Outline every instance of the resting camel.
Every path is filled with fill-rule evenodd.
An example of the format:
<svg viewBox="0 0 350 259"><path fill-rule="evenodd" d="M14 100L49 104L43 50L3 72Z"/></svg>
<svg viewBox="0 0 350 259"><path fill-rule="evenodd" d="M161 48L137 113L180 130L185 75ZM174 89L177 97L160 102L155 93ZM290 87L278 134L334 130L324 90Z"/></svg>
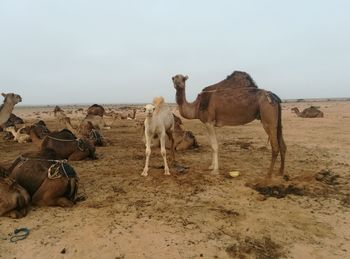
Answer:
<svg viewBox="0 0 350 259"><path fill-rule="evenodd" d="M0 131L4 128L10 127L12 126L16 126L18 124L24 124L24 123L23 119L22 119L14 114L12 113L11 112L9 119L1 126L0 127Z"/></svg>
<svg viewBox="0 0 350 259"><path fill-rule="evenodd" d="M301 113L297 107L292 108L291 110L295 112L298 117L307 118L320 118L324 117L324 113L315 107L313 106L309 106L311 107L304 109Z"/></svg>
<svg viewBox="0 0 350 259"><path fill-rule="evenodd" d="M213 173L218 173L219 168L218 155L218 145L215 128L226 125L233 126L246 124L256 119L260 119L269 139L272 149L272 157L267 176L271 176L278 153L281 155L281 164L279 172L283 176L286 148L282 133L281 110L281 99L271 92L258 88L250 75L244 72L235 71L224 80L203 89L194 102L188 103L186 99L185 88L188 77L179 74L171 78L176 90L176 101L178 105L181 116L188 119L198 119L206 125L209 135L212 151L212 163L209 169L213 169Z"/></svg>
<svg viewBox="0 0 350 259"><path fill-rule="evenodd" d="M110 129L111 127L106 124L102 116L89 114L83 119L82 123L84 123L91 122L94 128L99 129Z"/></svg>
<svg viewBox="0 0 350 259"><path fill-rule="evenodd" d="M32 152L24 153L14 161L9 170L9 177L13 178L19 184L29 193L33 205L44 206L54 206L69 207L73 206L77 194L79 178L73 168L63 160L59 160L59 156L52 150L48 149L44 149L38 152Z"/></svg>
<svg viewBox="0 0 350 259"><path fill-rule="evenodd" d="M27 191L23 187L18 184L12 179L8 177L0 177L0 216L7 216L11 218L20 218L26 216L29 206L30 201L30 197Z"/></svg>
<svg viewBox="0 0 350 259"><path fill-rule="evenodd" d="M0 107L0 126L7 122L10 117L15 105L20 102L22 101L22 99L20 95L12 93L7 93L9 94L2 93L2 95L4 98L4 102Z"/></svg>
<svg viewBox="0 0 350 259"><path fill-rule="evenodd" d="M21 128L17 130L17 135L21 136L23 138L27 138L27 136L29 136L29 140L32 140L32 136L35 135L36 137L36 139L42 139L47 135L51 132L50 131L46 126L45 122L41 120L32 125L26 126ZM41 145L41 141L40 143L37 142L35 143Z"/></svg>
<svg viewBox="0 0 350 259"><path fill-rule="evenodd" d="M52 149L56 152L59 159L67 159L71 161L75 161L82 160L86 158L96 159L95 152L95 148L89 140L83 139L77 139L72 132L66 129L62 129L64 130L49 133L44 139L40 139L32 130L30 136L31 134L32 141L43 149Z"/></svg>
<svg viewBox="0 0 350 259"><path fill-rule="evenodd" d="M173 130L174 126L174 118L167 104L164 103L163 97L155 97L153 103L154 104L148 104L145 108L146 118L144 122L145 129L146 151L146 159L145 166L141 175L146 176L148 175L149 165L149 159L151 152L151 142L155 135L158 135L160 139L161 149L161 154L163 158L164 164L164 175L170 175L169 168L167 162L166 156L165 141L165 135L167 135L171 142L171 151L172 159L175 160L174 153L174 141L172 135Z"/></svg>
<svg viewBox="0 0 350 259"><path fill-rule="evenodd" d="M85 122L84 120L79 126L75 127L73 126L69 117L66 117L65 120L67 129L69 130L75 135L79 138L84 138L88 139L92 142L94 146L105 146L106 142L103 137L99 130L94 128L93 124L89 121Z"/></svg>
<svg viewBox="0 0 350 259"><path fill-rule="evenodd" d="M88 108L87 113L89 115L96 115L101 117L105 114L105 110L103 106L96 104L94 104Z"/></svg>
<svg viewBox="0 0 350 259"><path fill-rule="evenodd" d="M18 142L19 143L26 143L31 141L31 138L29 134L25 133L21 133L21 130L25 128L25 126L17 130L16 129L14 126L10 126L12 127L5 128L5 131L9 132L13 135L14 139L13 140Z"/></svg>
<svg viewBox="0 0 350 259"><path fill-rule="evenodd" d="M176 151L180 151L189 149L196 148L198 147L198 143L195 137L191 131L184 130L181 125L183 125L182 121L179 117L174 114L173 113L174 119L174 129L173 134L174 144L174 148ZM160 147L160 141L158 137L152 140L152 147L155 146ZM171 148L171 143L168 137L166 135L166 148L169 149Z"/></svg>
<svg viewBox="0 0 350 259"><path fill-rule="evenodd" d="M125 111L121 111L116 113L116 117L123 120L134 120L136 117L136 113L137 111L135 107L134 109L133 107L132 112Z"/></svg>

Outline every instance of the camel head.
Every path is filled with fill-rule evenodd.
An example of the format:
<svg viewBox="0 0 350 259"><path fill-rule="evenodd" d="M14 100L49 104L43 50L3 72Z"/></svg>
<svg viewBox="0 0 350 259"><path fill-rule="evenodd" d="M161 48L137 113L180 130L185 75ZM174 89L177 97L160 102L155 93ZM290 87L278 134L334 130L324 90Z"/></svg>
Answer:
<svg viewBox="0 0 350 259"><path fill-rule="evenodd" d="M9 94L2 93L2 95L5 99L4 102L6 103L10 103L14 105L15 105L20 102L22 101L22 99L20 95L12 93L7 93Z"/></svg>
<svg viewBox="0 0 350 259"><path fill-rule="evenodd" d="M184 89L185 87L185 83L188 78L188 76L184 76L180 74L173 76L172 79L174 86L176 90Z"/></svg>
<svg viewBox="0 0 350 259"><path fill-rule="evenodd" d="M294 107L290 110L296 113L299 113L299 109L296 107Z"/></svg>
<svg viewBox="0 0 350 259"><path fill-rule="evenodd" d="M152 116L155 109L155 106L151 104L147 104L145 107L145 112L146 116L150 117Z"/></svg>

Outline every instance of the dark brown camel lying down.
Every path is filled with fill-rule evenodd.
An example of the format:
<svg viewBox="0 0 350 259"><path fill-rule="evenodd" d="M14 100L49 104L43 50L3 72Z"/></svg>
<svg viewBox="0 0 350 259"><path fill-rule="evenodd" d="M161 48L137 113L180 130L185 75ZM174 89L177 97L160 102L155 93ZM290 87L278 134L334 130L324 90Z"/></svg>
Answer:
<svg viewBox="0 0 350 259"><path fill-rule="evenodd" d="M51 206L72 207L76 198L78 187L79 179L73 168L64 160L60 160L55 151L49 149L45 149L38 152L28 152L23 154L14 161L9 170L9 177L13 179L27 191L30 196L33 205L44 206Z"/></svg>
<svg viewBox="0 0 350 259"><path fill-rule="evenodd" d="M8 177L0 177L0 216L7 216L13 218L20 218L26 216L29 207L30 197L26 190L18 184L12 179Z"/></svg>
<svg viewBox="0 0 350 259"><path fill-rule="evenodd" d="M41 147L41 149L53 149L57 154L58 158L62 159L66 159L74 161L82 160L86 158L96 159L95 152L95 148L89 140L85 139L77 139L73 133L66 129L56 132L52 132L45 137L44 139L40 139L32 130L30 134L31 135L32 141Z"/></svg>

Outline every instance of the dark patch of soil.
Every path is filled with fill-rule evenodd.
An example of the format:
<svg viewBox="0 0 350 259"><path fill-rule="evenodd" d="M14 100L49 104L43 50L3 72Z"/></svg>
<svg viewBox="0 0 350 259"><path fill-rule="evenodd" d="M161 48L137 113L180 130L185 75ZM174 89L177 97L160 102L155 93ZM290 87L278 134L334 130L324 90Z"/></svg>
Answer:
<svg viewBox="0 0 350 259"><path fill-rule="evenodd" d="M350 193L346 194L346 195L342 200L341 202L343 206L350 207Z"/></svg>
<svg viewBox="0 0 350 259"><path fill-rule="evenodd" d="M290 194L302 196L305 193L304 190L296 186L291 185L284 186L286 185L261 186L256 186L253 188L261 194L268 197L283 198Z"/></svg>
<svg viewBox="0 0 350 259"><path fill-rule="evenodd" d="M338 179L340 176L336 174L330 170L326 169L323 169L315 175L315 179L318 181L322 182L328 185L335 185L339 184Z"/></svg>
<svg viewBox="0 0 350 259"><path fill-rule="evenodd" d="M239 259L251 258L251 257L259 259L268 259L285 257L281 246L275 243L269 238L265 237L261 240L256 240L247 236L245 239L238 242L238 244L234 244L226 248L227 254L232 258L241 258Z"/></svg>

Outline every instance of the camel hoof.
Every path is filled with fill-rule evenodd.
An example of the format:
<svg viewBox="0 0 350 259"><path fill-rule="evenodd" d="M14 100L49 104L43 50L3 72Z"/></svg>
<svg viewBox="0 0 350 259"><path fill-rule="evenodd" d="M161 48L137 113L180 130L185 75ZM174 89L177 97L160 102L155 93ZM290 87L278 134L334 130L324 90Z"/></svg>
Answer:
<svg viewBox="0 0 350 259"><path fill-rule="evenodd" d="M169 169L167 168L166 170L165 168L164 175L170 175Z"/></svg>
<svg viewBox="0 0 350 259"><path fill-rule="evenodd" d="M145 176L144 177L148 176L148 174L146 170L144 170L141 174L141 176Z"/></svg>
<svg viewBox="0 0 350 259"><path fill-rule="evenodd" d="M212 166L211 164L208 169L211 170L215 169L214 168L213 164Z"/></svg>
<svg viewBox="0 0 350 259"><path fill-rule="evenodd" d="M217 175L219 174L219 169L213 169L212 172L212 174Z"/></svg>

